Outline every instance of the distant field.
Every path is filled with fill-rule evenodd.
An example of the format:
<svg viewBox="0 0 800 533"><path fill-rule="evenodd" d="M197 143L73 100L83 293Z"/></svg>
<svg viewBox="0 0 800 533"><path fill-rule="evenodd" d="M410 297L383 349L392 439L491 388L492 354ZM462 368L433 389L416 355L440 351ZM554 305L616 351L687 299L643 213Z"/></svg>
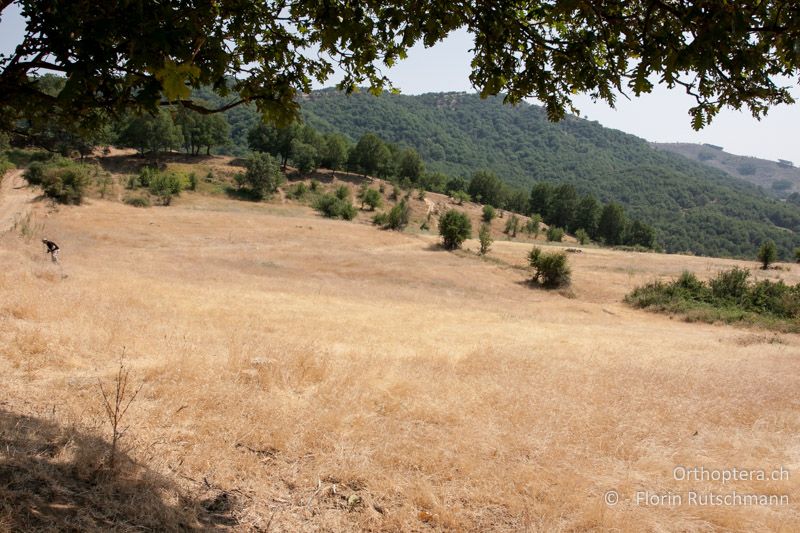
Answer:
<svg viewBox="0 0 800 533"><path fill-rule="evenodd" d="M0 530L43 528L132 530L206 528L283 531L489 531L795 531L800 519L800 408L800 336L686 321L631 309L620 301L634 286L689 269L704 278L733 265L755 267L755 263L688 256L630 253L590 248L569 257L574 271L571 295L528 288L523 267L530 243L496 241L488 260L476 257L477 242L467 242L468 252L448 253L436 248L437 236L414 228L405 234L377 230L362 218L352 223L322 219L307 207L279 202L259 204L185 193L169 208L137 209L97 198L80 207L34 207L31 225L39 233L23 238L17 230L0 235ZM100 468L109 433L97 380L109 387L123 353L134 385L145 383L126 416L119 474L112 476ZM786 470L789 479L728 481L675 479L675 468ZM754 494L788 498L776 505L698 505L689 501L690 490L702 495ZM37 240L45 235L62 245L62 269L48 260ZM784 264L785 270L753 273L798 283L800 266ZM636 492L682 497L651 505L636 500Z"/></svg>

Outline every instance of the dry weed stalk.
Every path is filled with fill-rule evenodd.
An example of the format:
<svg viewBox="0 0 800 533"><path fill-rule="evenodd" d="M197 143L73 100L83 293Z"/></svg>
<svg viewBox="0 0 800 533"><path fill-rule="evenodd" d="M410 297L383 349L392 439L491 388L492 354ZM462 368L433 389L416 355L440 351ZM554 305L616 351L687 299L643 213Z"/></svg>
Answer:
<svg viewBox="0 0 800 533"><path fill-rule="evenodd" d="M116 463L117 444L128 428L121 429L121 423L130 406L137 396L145 382L140 383L131 395L127 396L130 370L124 367L124 350L120 360L120 365L114 383L115 388L113 398L110 398L98 377L98 383L103 399L104 406L108 420L112 428L112 435L111 446L109 451L108 464L109 468L113 470Z"/></svg>

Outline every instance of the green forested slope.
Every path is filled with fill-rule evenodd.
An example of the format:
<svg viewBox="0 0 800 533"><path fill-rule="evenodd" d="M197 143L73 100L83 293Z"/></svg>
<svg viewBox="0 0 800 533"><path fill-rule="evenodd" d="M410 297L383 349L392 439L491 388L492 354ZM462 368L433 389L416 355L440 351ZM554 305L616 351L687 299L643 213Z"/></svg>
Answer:
<svg viewBox="0 0 800 533"><path fill-rule="evenodd" d="M476 95L457 93L431 94L417 96L387 95L376 97L364 93L348 96L327 90L317 92L302 101L303 114L308 124L322 131L338 131L357 139L366 132L374 132L388 141L407 144L417 149L423 157L428 169L468 177L478 169L491 169L510 184L527 188L538 180L573 183L582 193L593 193L603 201L619 201L631 215L657 227L659 242L669 251L690 251L706 255L752 256L760 243L769 238L775 240L785 258L800 241L800 210L795 206L773 200L753 185L679 156L655 150L643 139L603 127L597 123L571 117L557 124L549 123L542 109L532 105L508 106L495 99L482 100Z"/></svg>

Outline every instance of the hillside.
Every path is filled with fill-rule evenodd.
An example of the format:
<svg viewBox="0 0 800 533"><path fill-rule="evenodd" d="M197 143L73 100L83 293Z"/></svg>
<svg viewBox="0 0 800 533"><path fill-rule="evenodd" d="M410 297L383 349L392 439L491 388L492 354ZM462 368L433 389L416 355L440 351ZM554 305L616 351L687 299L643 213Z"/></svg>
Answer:
<svg viewBox="0 0 800 533"><path fill-rule="evenodd" d="M779 197L785 197L794 192L800 191L800 169L787 163L777 162L753 157L741 156L729 153L715 146L691 143L651 143L654 147L660 150L679 154L689 159L698 161L706 165L723 171L737 178L747 181L763 188L766 192Z"/></svg>
<svg viewBox="0 0 800 533"><path fill-rule="evenodd" d="M182 193L169 207L131 208L115 198L127 194L125 171L136 158L118 154L101 161L114 180L105 201L94 191L83 206L51 206L27 199L28 225L0 235L0 367L4 379L0 422L0 530L126 530L380 531L791 530L799 519L797 506L701 506L689 504L686 492L767 494L800 498L800 480L719 482L675 480L674 467L800 469L795 393L800 385L800 336L688 322L632 309L620 301L634 286L691 270L704 279L729 266L755 267L753 262L588 248L570 257L575 279L569 295L529 288L524 264L531 243L496 241L487 259L478 258L474 239L456 254L440 250L435 234L410 229L404 233L378 230L360 215L356 222L330 220L280 195L262 203L229 199L216 182L201 181L201 191ZM125 416L116 473L103 468L111 434L98 382L110 390L123 355L132 389L144 385ZM222 177L237 167L229 158L176 156L165 164ZM668 492L685 498L680 506L634 504L637 491ZM799 282L798 267L784 263L783 270L755 271L754 276ZM38 239L48 237L62 245L61 268L49 262ZM0 190L0 218L20 205ZM354 185L346 175L324 186ZM618 505L605 504L609 490L620 496Z"/></svg>
<svg viewBox="0 0 800 533"><path fill-rule="evenodd" d="M322 131L340 131L355 139L370 130L392 142L409 144L420 152L430 170L468 177L478 169L492 169L508 183L529 189L536 180L572 182L582 193L593 193L603 201L619 201L631 215L657 227L659 241L668 252L687 251L707 255L752 256L761 242L770 238L776 241L785 258L800 241L800 210L776 201L755 186L712 168L653 148L644 140L588 121L571 117L558 124L548 122L542 109L533 105L505 106L498 98L482 100L475 95L461 93L431 94L417 96L356 94L349 97L326 89L315 93L300 102L308 124ZM247 110L237 110L240 122Z"/></svg>

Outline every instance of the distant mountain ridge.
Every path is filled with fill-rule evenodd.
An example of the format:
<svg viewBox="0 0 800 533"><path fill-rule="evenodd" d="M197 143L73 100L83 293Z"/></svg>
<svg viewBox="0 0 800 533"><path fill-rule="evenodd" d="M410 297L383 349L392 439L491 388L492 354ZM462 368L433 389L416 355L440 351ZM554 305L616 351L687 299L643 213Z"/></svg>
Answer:
<svg viewBox="0 0 800 533"><path fill-rule="evenodd" d="M747 156L736 155L724 151L723 147L706 144L684 143L651 143L655 148L679 154L687 158L726 172L731 175L764 188L765 192L784 198L795 192L800 192L800 168L796 167L792 162L784 160L774 161Z"/></svg>
<svg viewBox="0 0 800 533"><path fill-rule="evenodd" d="M568 117L560 123L549 123L542 108L527 104L515 106L503 105L500 98L480 99L477 95L465 93L434 93L415 96L385 94L379 97L361 93L348 96L332 90L321 90L302 98L300 102L304 118L308 124L323 132L341 132L356 140L365 133L372 132L391 142L412 146L420 152L430 170L468 178L477 170L490 169L511 185L528 189L537 181L570 182L581 192L594 194L602 201L619 201L630 215L654 226L658 231L658 240L668 252L687 251L705 255L752 257L763 240L774 239L785 259L800 242L800 208L772 198L757 186L700 162L656 148L643 139L575 117Z"/></svg>

